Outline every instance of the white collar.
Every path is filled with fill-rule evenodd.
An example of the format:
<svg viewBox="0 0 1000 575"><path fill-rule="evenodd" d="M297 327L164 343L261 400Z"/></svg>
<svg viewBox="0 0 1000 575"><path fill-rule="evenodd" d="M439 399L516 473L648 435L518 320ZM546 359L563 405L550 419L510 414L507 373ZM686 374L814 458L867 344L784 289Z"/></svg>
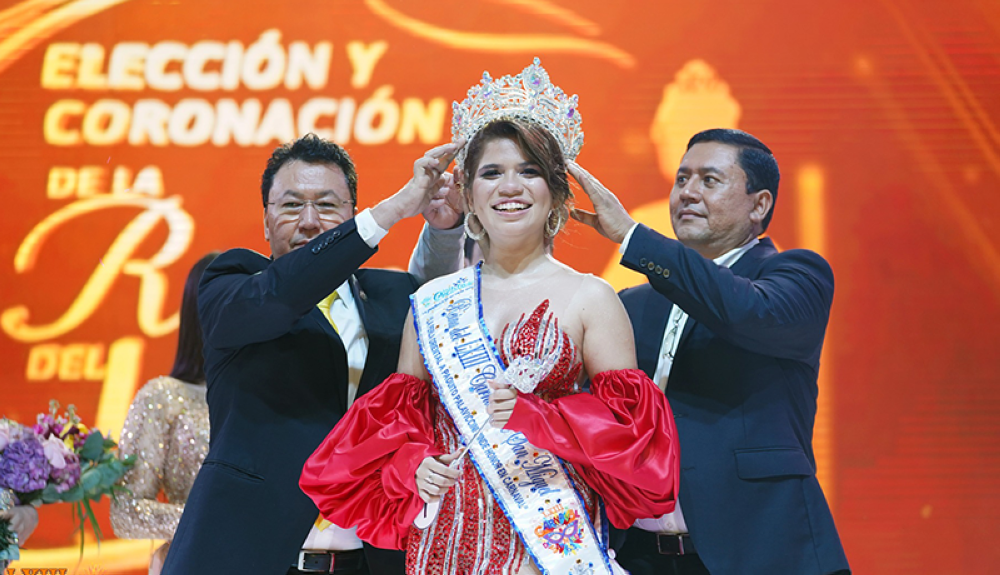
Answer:
<svg viewBox="0 0 1000 575"><path fill-rule="evenodd" d="M350 306L353 302L353 296L352 291L349 284L350 280L343 282L335 291L338 293L338 298L344 302L344 304Z"/></svg>
<svg viewBox="0 0 1000 575"><path fill-rule="evenodd" d="M723 267L730 267L736 263L742 256L744 254L759 243L759 238L755 237L743 245L733 249L718 257L713 259L714 263Z"/></svg>

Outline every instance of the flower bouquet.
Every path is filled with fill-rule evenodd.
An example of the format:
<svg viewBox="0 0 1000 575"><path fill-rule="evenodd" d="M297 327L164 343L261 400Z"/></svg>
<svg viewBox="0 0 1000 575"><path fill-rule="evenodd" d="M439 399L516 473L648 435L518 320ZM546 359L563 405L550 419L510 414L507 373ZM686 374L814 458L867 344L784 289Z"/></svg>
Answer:
<svg viewBox="0 0 1000 575"><path fill-rule="evenodd" d="M0 505L5 495L12 500L7 504L36 505L60 502L73 503L80 531L88 521L99 541L102 534L89 502L99 501L104 494L112 495L125 488L115 485L134 463L134 457L119 458L116 451L118 443L96 430L90 430L80 422L73 405L69 406L64 414L58 414L59 403L52 399L49 413L38 414L36 425L28 427L6 419L0 419ZM18 559L17 538L5 521L0 521L0 561ZM83 538L81 533L80 544L83 552Z"/></svg>

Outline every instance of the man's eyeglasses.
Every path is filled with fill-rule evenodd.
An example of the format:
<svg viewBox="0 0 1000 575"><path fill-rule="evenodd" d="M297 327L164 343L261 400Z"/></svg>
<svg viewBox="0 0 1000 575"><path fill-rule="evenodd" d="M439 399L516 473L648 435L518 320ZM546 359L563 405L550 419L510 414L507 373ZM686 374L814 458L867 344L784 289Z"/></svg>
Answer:
<svg viewBox="0 0 1000 575"><path fill-rule="evenodd" d="M346 202L339 202L325 199L317 200L299 200L291 199L280 202L268 202L268 205L273 205L277 214L282 217L292 218L296 218L300 216L308 205L312 205L321 219L329 219L340 214L342 209L349 204Z"/></svg>

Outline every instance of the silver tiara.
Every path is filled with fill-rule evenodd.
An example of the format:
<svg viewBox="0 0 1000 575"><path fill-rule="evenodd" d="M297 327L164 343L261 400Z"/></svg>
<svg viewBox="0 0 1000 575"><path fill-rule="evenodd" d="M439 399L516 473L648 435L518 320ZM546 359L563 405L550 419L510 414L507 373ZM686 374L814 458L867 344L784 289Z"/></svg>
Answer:
<svg viewBox="0 0 1000 575"><path fill-rule="evenodd" d="M562 89L551 83L547 72L540 64L539 58L535 57L533 63L516 76L505 76L495 81L484 71L481 83L470 88L464 102L453 102L452 137L454 141L464 136L466 144L456 157L457 166L463 166L469 142L476 133L492 121L500 119L520 119L536 124L547 130L556 139L566 160L575 160L583 145L584 137L577 95L567 96Z"/></svg>

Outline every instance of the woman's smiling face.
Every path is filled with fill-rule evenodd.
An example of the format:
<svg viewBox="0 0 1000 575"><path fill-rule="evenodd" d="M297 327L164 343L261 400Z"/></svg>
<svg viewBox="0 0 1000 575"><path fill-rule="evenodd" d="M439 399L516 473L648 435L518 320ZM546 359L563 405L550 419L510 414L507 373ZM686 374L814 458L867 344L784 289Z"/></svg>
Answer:
<svg viewBox="0 0 1000 575"><path fill-rule="evenodd" d="M506 138L496 138L486 143L476 171L470 175L472 208L489 235L491 243L507 238L522 237L526 235L536 236L539 242L544 241L544 227L552 207L552 197L546 180L540 167L526 156L514 140Z"/></svg>

